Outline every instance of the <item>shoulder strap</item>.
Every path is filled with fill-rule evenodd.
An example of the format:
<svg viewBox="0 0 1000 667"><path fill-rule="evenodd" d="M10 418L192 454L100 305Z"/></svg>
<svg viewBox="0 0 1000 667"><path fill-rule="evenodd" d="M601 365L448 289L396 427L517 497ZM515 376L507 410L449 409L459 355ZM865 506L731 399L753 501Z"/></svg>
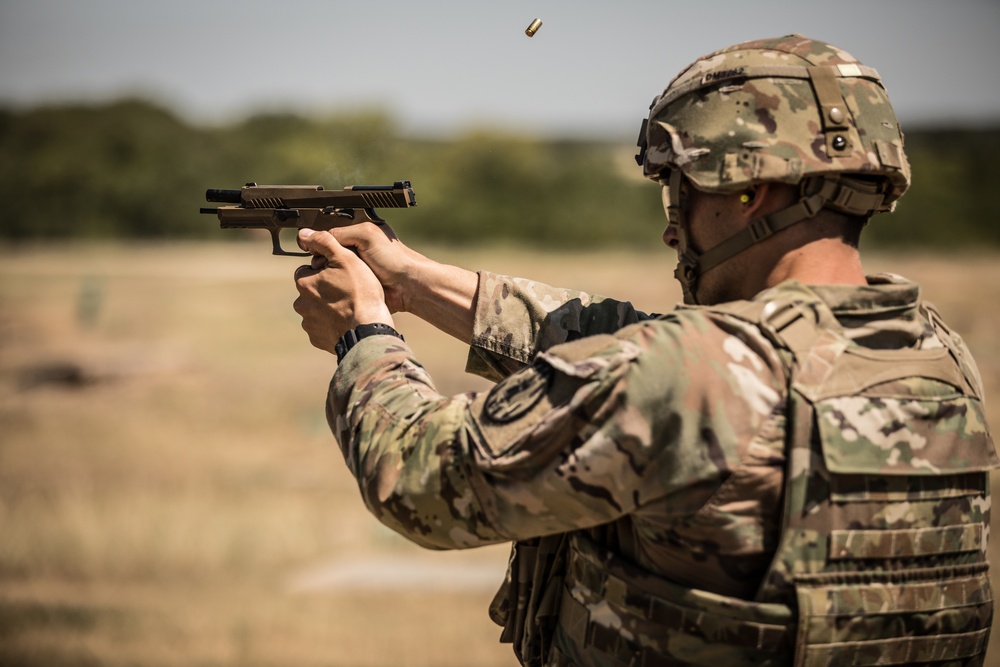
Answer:
<svg viewBox="0 0 1000 667"><path fill-rule="evenodd" d="M984 396L982 381L978 370L966 352L960 338L945 324L937 308L929 302L921 301L919 306L921 314L928 320L942 343L953 358L968 384L973 394L982 400Z"/></svg>
<svg viewBox="0 0 1000 667"><path fill-rule="evenodd" d="M681 306L681 308L698 309L708 313L716 313L736 318L758 326L763 334L777 347L797 357L806 355L823 335L825 330L833 328L839 330L840 326L829 307L821 299L805 286L800 286L796 291L766 293L753 300L731 302L709 306Z"/></svg>

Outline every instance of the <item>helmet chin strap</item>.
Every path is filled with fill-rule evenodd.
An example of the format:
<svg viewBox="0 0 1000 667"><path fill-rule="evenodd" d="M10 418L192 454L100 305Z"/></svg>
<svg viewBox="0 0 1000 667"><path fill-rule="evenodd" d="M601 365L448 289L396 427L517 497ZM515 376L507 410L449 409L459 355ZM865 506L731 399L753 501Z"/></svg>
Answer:
<svg viewBox="0 0 1000 667"><path fill-rule="evenodd" d="M683 191L683 176L679 169L673 169L670 175L668 187L669 200L664 202L669 223L677 226L679 241L679 262L674 274L683 289L684 303L698 305L697 290L700 277L706 272L772 235L795 224L813 218L824 206L850 215L867 215L878 209L884 197L877 185L860 180L832 175L804 180L800 187L801 198L790 206L750 222L748 226L705 252L699 253L693 249L690 243L685 197Z"/></svg>
<svg viewBox="0 0 1000 667"><path fill-rule="evenodd" d="M682 172L678 169L673 169L666 184L665 195L663 202L669 225L674 226L678 236L678 264L674 273L675 278L682 287L684 304L698 305L696 294L698 280L700 276L699 262L700 256L691 246L686 211L686 185Z"/></svg>

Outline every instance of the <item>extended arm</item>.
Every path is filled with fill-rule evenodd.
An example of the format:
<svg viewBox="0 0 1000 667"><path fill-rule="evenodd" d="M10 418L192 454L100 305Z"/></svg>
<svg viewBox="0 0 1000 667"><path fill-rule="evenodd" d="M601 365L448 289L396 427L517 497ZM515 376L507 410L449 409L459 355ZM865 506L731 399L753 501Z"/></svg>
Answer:
<svg viewBox="0 0 1000 667"><path fill-rule="evenodd" d="M387 227L362 224L330 230L341 245L352 247L377 276L385 291L386 302L392 312L410 312L472 347L468 371L496 380L528 363L534 355L556 344L600 333L609 333L649 317L627 303L568 289L554 288L541 283L484 272L476 273L459 267L436 262L404 245Z"/></svg>

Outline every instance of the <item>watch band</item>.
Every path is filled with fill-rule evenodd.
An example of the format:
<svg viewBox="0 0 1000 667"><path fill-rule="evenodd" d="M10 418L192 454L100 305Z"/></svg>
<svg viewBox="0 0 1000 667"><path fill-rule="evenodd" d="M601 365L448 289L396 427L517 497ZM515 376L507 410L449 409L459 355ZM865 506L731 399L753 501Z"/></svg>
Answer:
<svg viewBox="0 0 1000 667"><path fill-rule="evenodd" d="M339 364L350 349L351 349L361 340L367 337L377 335L387 335L394 336L405 341L405 338L398 332L390 326L382 323L374 323L370 324L362 324L347 332L340 338L335 347L335 351Z"/></svg>

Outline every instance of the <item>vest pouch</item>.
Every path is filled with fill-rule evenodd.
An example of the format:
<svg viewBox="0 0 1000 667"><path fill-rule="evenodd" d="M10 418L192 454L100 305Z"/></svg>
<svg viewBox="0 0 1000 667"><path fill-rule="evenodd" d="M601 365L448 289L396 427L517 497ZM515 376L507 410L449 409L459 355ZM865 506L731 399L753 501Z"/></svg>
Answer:
<svg viewBox="0 0 1000 667"><path fill-rule="evenodd" d="M973 397L959 395L939 398L919 398L857 395L832 398L815 403L816 423L822 443L824 463L831 473L856 474L929 476L956 473L985 472L1000 464L986 425L985 411L981 401Z"/></svg>
<svg viewBox="0 0 1000 667"><path fill-rule="evenodd" d="M566 545L569 538L565 533L516 542L513 546L506 579L490 606L490 619L503 627L500 642L513 644L514 653L524 667L539 667L552 646L563 578Z"/></svg>
<svg viewBox="0 0 1000 667"><path fill-rule="evenodd" d="M784 604L754 602L692 589L669 581L611 553L580 534L573 534L567 556L567 572L556 637L557 664L651 667L674 665L702 665L710 667L773 666L789 664L791 659L793 612Z"/></svg>

